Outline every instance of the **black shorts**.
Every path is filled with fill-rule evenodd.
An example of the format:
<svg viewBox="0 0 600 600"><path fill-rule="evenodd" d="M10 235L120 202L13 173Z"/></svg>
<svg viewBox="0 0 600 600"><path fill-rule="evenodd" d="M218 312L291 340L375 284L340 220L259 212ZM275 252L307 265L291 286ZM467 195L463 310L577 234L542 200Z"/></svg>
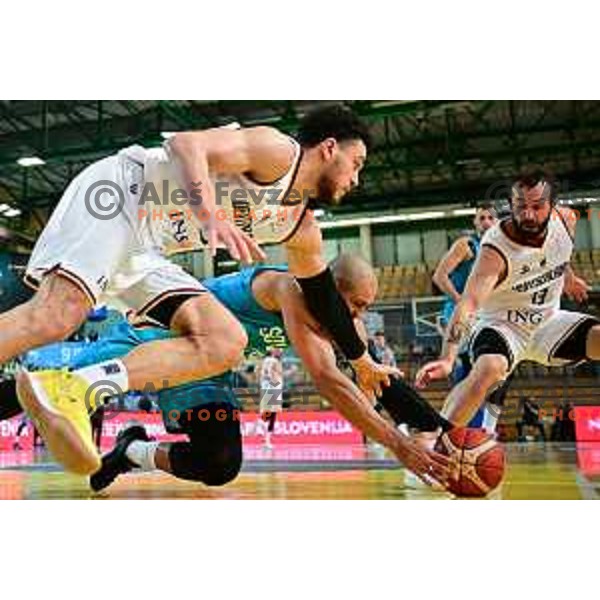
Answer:
<svg viewBox="0 0 600 600"><path fill-rule="evenodd" d="M242 441L240 421L240 411L229 403L214 402L205 404L198 408L183 412L179 420L180 427L188 437L188 441L172 443L169 449L169 460L172 474L181 479L201 482L211 486L224 485L237 477L242 465Z"/></svg>
<svg viewBox="0 0 600 600"><path fill-rule="evenodd" d="M471 342L470 347L470 353L473 365L481 356L493 354L505 356L509 365L509 371L512 367L514 362L514 356L506 339L502 333L490 327L485 327L478 332Z"/></svg>

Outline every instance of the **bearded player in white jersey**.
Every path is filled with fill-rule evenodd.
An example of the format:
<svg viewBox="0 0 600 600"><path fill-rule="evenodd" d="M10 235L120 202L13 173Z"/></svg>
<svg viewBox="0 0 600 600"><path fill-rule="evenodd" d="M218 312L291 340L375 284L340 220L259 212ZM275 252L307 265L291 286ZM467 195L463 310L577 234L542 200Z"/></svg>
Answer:
<svg viewBox="0 0 600 600"><path fill-rule="evenodd" d="M0 364L32 348L62 340L76 330L96 303L118 301L144 318L150 318L173 331L173 338L142 345L123 358L69 373L58 372L22 373L17 380L20 403L35 422L55 458L69 470L85 474L97 471L101 460L92 441L87 413L110 394L152 386L157 389L215 376L230 369L239 361L247 341L242 326L196 279L168 260L168 254L202 248L214 254L217 247L227 248L233 258L246 262L265 258L259 244L285 244L290 271L297 279L310 310L354 365L361 388L372 398L397 370L374 364L354 327L349 312L322 257L322 237L310 207L314 199L335 205L356 185L366 157L370 134L353 112L337 105L308 113L300 124L297 141L274 128L216 129L178 133L157 150L133 146L86 167L69 185L36 245L27 268L27 279L38 291L33 299L0 317Z"/></svg>
<svg viewBox="0 0 600 600"><path fill-rule="evenodd" d="M515 181L511 193L511 216L497 224L484 235L480 254L450 321L441 358L425 365L417 375L417 387L423 387L433 380L449 376L462 341L468 339L474 367L468 377L449 392L442 413L454 425L466 425L477 411L491 391L504 381L521 361L530 360L549 367L600 359L600 321L590 315L560 309L560 300L563 292L580 301L586 300L588 287L585 282L573 274L570 263L577 219L572 210L557 206L557 189L551 177L540 172L533 172L522 176Z"/></svg>

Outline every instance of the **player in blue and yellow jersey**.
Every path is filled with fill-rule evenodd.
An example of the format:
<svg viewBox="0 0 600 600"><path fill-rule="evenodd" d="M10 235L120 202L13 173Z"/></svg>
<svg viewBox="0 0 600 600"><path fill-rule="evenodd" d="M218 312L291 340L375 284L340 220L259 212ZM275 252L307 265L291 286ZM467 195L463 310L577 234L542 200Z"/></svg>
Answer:
<svg viewBox="0 0 600 600"><path fill-rule="evenodd" d="M307 311L300 288L283 266L262 266L246 269L238 273L203 281L204 285L230 310L244 327L248 340L247 353L264 355L270 348L292 346L312 378L318 391L346 418L369 437L388 447L402 463L422 477L444 479L446 462L443 457L422 448L400 433L374 410L372 403L338 367L330 338ZM234 392L231 372L212 379L163 389L157 397L169 430L186 433L188 441L169 443L160 443L149 440L143 427L136 425L122 431L113 450L102 458L102 467L90 478L94 490L104 489L120 474L137 467L147 470L160 469L183 479L200 481L208 485L222 485L236 477L241 466L242 454L238 399ZM171 332L142 322L135 326L123 320L114 325L100 340L72 356L68 366L77 371L104 360L110 368L111 360L148 341L167 339ZM358 256L342 255L331 266L338 288L356 320L376 298L377 286L371 267ZM380 400L394 417L433 431L446 425L435 412L402 382L395 382L383 391ZM32 365L36 356L32 352L24 357L25 364ZM36 366L55 368L61 364L40 364L38 353ZM90 397L89 404L93 409L96 400ZM36 352L51 352L51 347Z"/></svg>

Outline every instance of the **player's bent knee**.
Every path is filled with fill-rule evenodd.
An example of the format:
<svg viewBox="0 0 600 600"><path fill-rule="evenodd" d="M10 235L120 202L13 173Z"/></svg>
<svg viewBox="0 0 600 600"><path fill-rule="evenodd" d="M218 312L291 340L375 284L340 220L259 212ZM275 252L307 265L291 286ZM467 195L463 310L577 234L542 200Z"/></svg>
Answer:
<svg viewBox="0 0 600 600"><path fill-rule="evenodd" d="M41 304L31 302L27 325L33 338L40 343L50 343L63 340L68 337L77 330L84 320L87 311L85 307L78 304L68 304L59 309L55 309L51 304Z"/></svg>
<svg viewBox="0 0 600 600"><path fill-rule="evenodd" d="M187 471L187 479L193 480L212 487L222 486L234 480L238 475L241 469L242 462L241 453L220 455L218 454L210 457L204 456L200 456L189 465Z"/></svg>
<svg viewBox="0 0 600 600"><path fill-rule="evenodd" d="M217 325L212 332L211 338L211 350L217 353L221 358L224 364L229 368L236 366L243 358L245 349L248 343L248 337L246 331L236 319L231 319Z"/></svg>
<svg viewBox="0 0 600 600"><path fill-rule="evenodd" d="M236 322L236 326L230 330L223 332L225 337L225 347L224 352L231 364L234 365L238 364L243 357L245 349L248 343L248 337L246 332L240 324Z"/></svg>
<svg viewBox="0 0 600 600"><path fill-rule="evenodd" d="M219 463L218 461L211 465L210 468L204 470L201 480L206 486L217 487L222 486L233 481L238 475L241 469L241 460L237 461L229 461L225 463Z"/></svg>
<svg viewBox="0 0 600 600"><path fill-rule="evenodd" d="M194 354L200 357L204 357L209 356L214 357L211 362L220 364L223 370L227 370L236 366L243 358L244 354L244 350L247 344L247 337L244 331L239 332L234 327L229 331L214 331L207 334L192 334L185 337L195 346Z"/></svg>
<svg viewBox="0 0 600 600"><path fill-rule="evenodd" d="M472 374L475 380L479 383L481 387L486 389L506 379L508 371L508 362L505 357L498 355L488 355L480 357L476 362Z"/></svg>
<svg viewBox="0 0 600 600"><path fill-rule="evenodd" d="M189 301L176 313L173 324L174 329L190 340L196 347L197 352L204 354L208 352L219 357L226 367L235 366L241 360L248 341L246 331L240 323L227 309L211 296L203 295Z"/></svg>

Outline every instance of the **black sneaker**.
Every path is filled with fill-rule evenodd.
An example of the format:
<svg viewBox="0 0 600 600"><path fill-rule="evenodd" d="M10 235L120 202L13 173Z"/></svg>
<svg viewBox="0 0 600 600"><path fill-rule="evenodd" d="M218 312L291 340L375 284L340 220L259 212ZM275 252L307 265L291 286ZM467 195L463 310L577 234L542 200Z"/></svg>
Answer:
<svg viewBox="0 0 600 600"><path fill-rule="evenodd" d="M90 477L90 485L94 492L98 492L106 488L121 474L127 473L137 466L128 459L126 455L126 451L130 444L135 441L151 441L151 439L142 425L136 424L125 428L120 431L116 439L116 443L113 449L102 457L102 461L101 468Z"/></svg>

